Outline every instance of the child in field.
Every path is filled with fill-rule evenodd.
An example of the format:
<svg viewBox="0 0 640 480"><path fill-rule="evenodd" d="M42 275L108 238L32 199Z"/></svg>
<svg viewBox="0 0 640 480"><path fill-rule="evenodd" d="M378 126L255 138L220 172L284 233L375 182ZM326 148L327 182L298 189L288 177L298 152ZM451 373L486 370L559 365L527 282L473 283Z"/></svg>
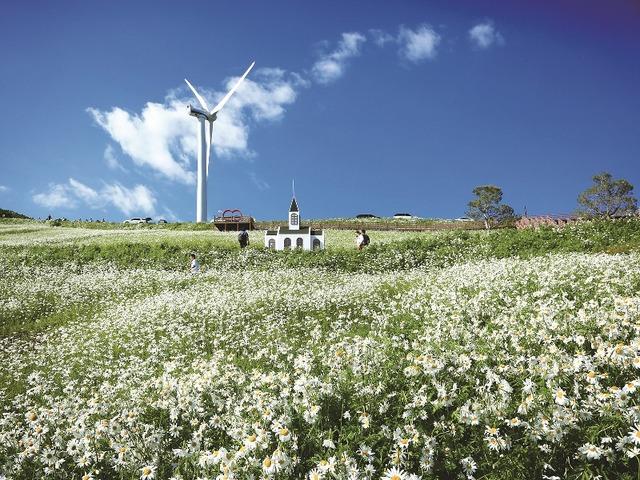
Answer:
<svg viewBox="0 0 640 480"><path fill-rule="evenodd" d="M200 266L197 260L196 259L196 255L193 253L190 254L191 259L190 268L190 272L193 274L198 274L200 270Z"/></svg>
<svg viewBox="0 0 640 480"><path fill-rule="evenodd" d="M364 237L360 230L357 230L356 233L356 247L358 250L362 250L363 247Z"/></svg>

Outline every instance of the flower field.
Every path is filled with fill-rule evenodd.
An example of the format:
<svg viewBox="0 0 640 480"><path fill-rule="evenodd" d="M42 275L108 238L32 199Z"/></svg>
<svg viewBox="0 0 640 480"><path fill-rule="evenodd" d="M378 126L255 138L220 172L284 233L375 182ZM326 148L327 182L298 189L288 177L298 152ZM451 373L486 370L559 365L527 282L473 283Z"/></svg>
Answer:
<svg viewBox="0 0 640 480"><path fill-rule="evenodd" d="M624 225L624 230L543 231L535 241L550 248L533 255L531 232L461 235L374 233L371 251L352 252L352 234L329 232L334 245L325 253L262 252L259 232L252 235L252 249L235 251L235 236L208 232L54 229L25 223L0 226L0 479L106 479L413 479L638 478L640 463L640 254L630 240L640 227ZM187 274L184 252L194 250L203 258L202 274ZM137 261L124 250L143 244L159 263ZM122 261L113 261L113 251L121 251Z"/></svg>

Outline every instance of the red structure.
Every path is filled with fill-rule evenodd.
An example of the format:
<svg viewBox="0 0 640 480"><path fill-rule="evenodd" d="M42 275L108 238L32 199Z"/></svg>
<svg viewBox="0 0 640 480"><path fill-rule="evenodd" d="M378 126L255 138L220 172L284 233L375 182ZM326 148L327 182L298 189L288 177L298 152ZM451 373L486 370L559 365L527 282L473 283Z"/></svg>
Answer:
<svg viewBox="0 0 640 480"><path fill-rule="evenodd" d="M216 228L221 231L230 231L253 230L255 229L255 219L252 217L243 215L239 209L227 209L223 211L221 215L215 217L213 223Z"/></svg>

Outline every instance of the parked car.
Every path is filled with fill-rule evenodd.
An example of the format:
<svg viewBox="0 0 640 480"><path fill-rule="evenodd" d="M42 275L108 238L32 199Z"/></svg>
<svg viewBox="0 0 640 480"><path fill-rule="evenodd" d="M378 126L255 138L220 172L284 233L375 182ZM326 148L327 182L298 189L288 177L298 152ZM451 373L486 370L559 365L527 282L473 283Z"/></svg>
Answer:
<svg viewBox="0 0 640 480"><path fill-rule="evenodd" d="M152 219L149 217L144 218L138 217L133 217L129 219L128 219L123 222L123 224L133 224L150 223Z"/></svg>
<svg viewBox="0 0 640 480"><path fill-rule="evenodd" d="M166 220L162 218L157 221L157 224L166 224L169 222Z"/></svg>
<svg viewBox="0 0 640 480"><path fill-rule="evenodd" d="M398 219L412 219L417 218L412 215L408 213L396 213L393 218Z"/></svg>
<svg viewBox="0 0 640 480"><path fill-rule="evenodd" d="M460 218L456 218L455 221L465 222L469 222L474 221L472 218L466 217L458 217Z"/></svg>

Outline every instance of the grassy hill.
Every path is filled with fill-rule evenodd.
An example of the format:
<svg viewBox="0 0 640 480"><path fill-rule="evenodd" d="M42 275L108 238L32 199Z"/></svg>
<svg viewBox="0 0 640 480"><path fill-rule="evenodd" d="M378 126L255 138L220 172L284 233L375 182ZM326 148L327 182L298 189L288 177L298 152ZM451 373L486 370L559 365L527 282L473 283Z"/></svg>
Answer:
<svg viewBox="0 0 640 480"><path fill-rule="evenodd" d="M29 219L30 217L24 215L10 210L2 209L0 207L0 219L7 219L11 218L14 219Z"/></svg>
<svg viewBox="0 0 640 480"><path fill-rule="evenodd" d="M638 368L640 364L640 219L583 222L560 229L428 232L371 231L372 246L357 252L352 231L327 230L328 249L318 252L264 250L261 232L251 232L251 246L240 252L234 233L156 228L68 228L35 221L0 221L0 471L16 479L46 478L55 467L54 478L265 478L282 480L308 478L444 478L508 480L536 478L638 478ZM195 251L203 267L197 276L187 272L187 256Z"/></svg>
<svg viewBox="0 0 640 480"><path fill-rule="evenodd" d="M181 269L190 252L196 253L204 265L213 268L231 269L246 268L263 269L290 267L307 267L327 269L335 271L391 271L431 265L445 265L477 259L519 257L527 258L554 253L621 253L640 250L640 218L611 221L590 221L571 225L561 229L549 227L522 230L504 229L486 232L457 230L441 232L371 231L371 245L361 253L354 249L354 236L351 231L327 230L327 250L319 252L270 252L263 249L263 233L259 231L250 232L250 248L243 252L238 249L235 232L224 233L211 230L175 230L156 225L124 228L116 224L72 224L76 228L53 227L37 222L0 225L0 249L4 250L4 256L29 265L43 264L60 265L68 262L79 263L111 262L123 268L149 267L163 269ZM114 228L93 228L97 225L110 226Z"/></svg>

